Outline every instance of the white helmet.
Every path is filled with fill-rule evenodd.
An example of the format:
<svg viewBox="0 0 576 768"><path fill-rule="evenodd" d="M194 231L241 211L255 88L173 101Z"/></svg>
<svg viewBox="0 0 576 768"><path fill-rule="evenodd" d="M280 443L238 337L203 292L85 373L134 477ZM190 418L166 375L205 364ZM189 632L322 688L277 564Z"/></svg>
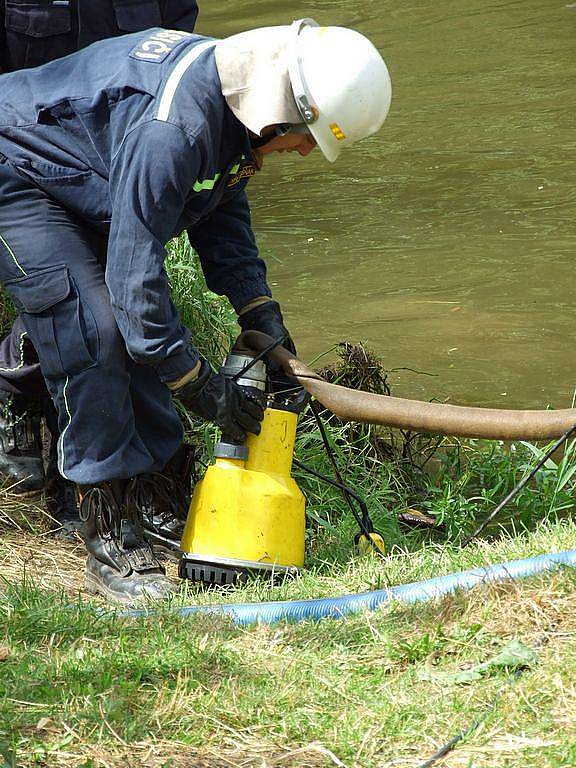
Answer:
<svg viewBox="0 0 576 768"><path fill-rule="evenodd" d="M391 100L391 81L386 65L379 52L369 40L358 32L340 27L321 27L312 19L299 19L292 24L293 38L289 58L289 76L295 100L304 122L326 158L331 162L335 161L343 148L376 132L382 125L387 115Z"/></svg>

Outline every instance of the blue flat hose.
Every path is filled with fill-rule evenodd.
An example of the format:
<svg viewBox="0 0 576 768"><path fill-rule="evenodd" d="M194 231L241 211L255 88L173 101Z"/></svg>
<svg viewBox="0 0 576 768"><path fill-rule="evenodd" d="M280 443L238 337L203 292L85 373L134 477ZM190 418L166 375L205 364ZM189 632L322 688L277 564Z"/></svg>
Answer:
<svg viewBox="0 0 576 768"><path fill-rule="evenodd" d="M541 572L555 569L559 566L576 566L576 549L558 553L551 553L495 565L476 568L422 581L364 593L317 599L255 603L196 605L175 608L174 612L181 616L210 613L228 616L238 625L271 624L281 621L296 622L326 618L340 618L363 611L372 611L391 600L409 603L429 601L460 589L469 589L482 584L510 579L514 580L531 576ZM155 611L147 609L135 609L119 612L120 616L135 617L154 615Z"/></svg>

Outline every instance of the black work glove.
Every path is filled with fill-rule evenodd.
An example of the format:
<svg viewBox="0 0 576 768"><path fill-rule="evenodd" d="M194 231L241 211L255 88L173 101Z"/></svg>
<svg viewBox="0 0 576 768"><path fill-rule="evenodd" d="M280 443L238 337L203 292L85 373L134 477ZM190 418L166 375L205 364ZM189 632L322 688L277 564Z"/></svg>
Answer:
<svg viewBox="0 0 576 768"><path fill-rule="evenodd" d="M243 331L254 330L265 333L275 339L285 337L282 346L296 356L296 350L295 345L284 323L279 303L271 299L270 301L260 305L238 317L238 322ZM266 357L268 372L274 391L293 390L299 386L285 374L282 368Z"/></svg>
<svg viewBox="0 0 576 768"><path fill-rule="evenodd" d="M235 443L243 443L248 432L258 435L261 429L260 424L264 415L264 408L256 393L253 394L222 374L213 372L207 362L203 360L198 378L175 390L173 394L189 409L200 417L217 425L221 428L224 438Z"/></svg>
<svg viewBox="0 0 576 768"><path fill-rule="evenodd" d="M238 317L238 322L243 331L254 330L265 333L275 339L282 337L286 337L282 343L283 347L294 354L296 354L296 349L293 341L289 333L284 324L283 317L278 302L271 300L256 307L243 314Z"/></svg>

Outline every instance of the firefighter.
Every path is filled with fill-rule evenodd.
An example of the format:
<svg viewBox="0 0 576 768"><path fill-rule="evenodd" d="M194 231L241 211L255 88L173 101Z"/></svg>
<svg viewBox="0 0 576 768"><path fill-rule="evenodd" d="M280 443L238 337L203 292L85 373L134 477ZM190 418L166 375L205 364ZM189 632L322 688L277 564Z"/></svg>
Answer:
<svg viewBox="0 0 576 768"><path fill-rule="evenodd" d="M260 430L262 404L235 382L214 372L193 346L193 331L183 327L170 296L164 264L166 243L184 230L198 255L210 290L227 297L237 312L241 327L286 334L278 304L273 300L252 229L246 191L247 182L273 152L290 151L306 157L317 147L333 162L346 147L380 129L388 111L392 91L386 65L376 48L358 32L302 20L291 25L254 30L219 41L183 32L158 28L101 42L35 70L4 76L0 117L0 279L19 311L59 417L58 466L61 475L79 486L87 552L86 588L116 602L134 602L146 595L161 599L174 588L143 534L143 515L150 502L149 477L161 472L182 445L182 428L172 398L237 440Z"/></svg>

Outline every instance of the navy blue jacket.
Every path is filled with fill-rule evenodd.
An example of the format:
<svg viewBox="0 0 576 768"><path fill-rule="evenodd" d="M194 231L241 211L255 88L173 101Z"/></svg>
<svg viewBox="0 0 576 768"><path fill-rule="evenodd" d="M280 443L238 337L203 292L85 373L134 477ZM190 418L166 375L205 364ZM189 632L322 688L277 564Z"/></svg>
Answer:
<svg viewBox="0 0 576 768"><path fill-rule="evenodd" d="M172 303L164 267L165 243L185 229L200 258L210 290L227 296L237 310L258 295L270 295L264 262L259 258L253 234L245 186L253 170L248 133L225 104L212 48L203 51L193 63L185 67L194 47L206 43L208 39L187 33L157 29L99 42L79 52L35 69L8 74L0 78L0 150L15 170L89 224L109 233L106 278L116 319L131 357L137 362L156 366L162 381L176 380L196 364L198 357Z"/></svg>
<svg viewBox="0 0 576 768"><path fill-rule="evenodd" d="M0 72L6 72L39 65L69 54L98 40L160 26L193 32L199 8L194 0L0 0Z"/></svg>

